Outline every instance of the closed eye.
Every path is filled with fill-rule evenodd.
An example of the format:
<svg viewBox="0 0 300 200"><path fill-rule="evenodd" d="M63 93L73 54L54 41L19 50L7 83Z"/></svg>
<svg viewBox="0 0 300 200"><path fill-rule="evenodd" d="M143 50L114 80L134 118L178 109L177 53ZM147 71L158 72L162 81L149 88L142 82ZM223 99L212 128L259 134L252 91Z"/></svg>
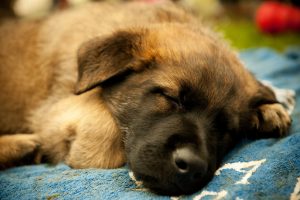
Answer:
<svg viewBox="0 0 300 200"><path fill-rule="evenodd" d="M179 98L174 96L170 94L163 88L159 87L156 87L152 89L151 92L151 93L155 94L160 95L170 102L174 104L176 104L177 107L182 107L180 102Z"/></svg>
<svg viewBox="0 0 300 200"><path fill-rule="evenodd" d="M179 106L181 105L180 101L175 97L173 97L165 93L161 93L161 95L165 97L167 100L171 101Z"/></svg>

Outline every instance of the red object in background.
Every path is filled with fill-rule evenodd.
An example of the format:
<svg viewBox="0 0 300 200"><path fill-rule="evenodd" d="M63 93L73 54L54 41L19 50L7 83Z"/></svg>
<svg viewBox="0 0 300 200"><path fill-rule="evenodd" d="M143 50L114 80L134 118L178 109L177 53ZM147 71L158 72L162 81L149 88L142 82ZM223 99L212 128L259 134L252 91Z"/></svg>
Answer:
<svg viewBox="0 0 300 200"><path fill-rule="evenodd" d="M257 9L256 16L256 23L260 30L267 33L277 33L291 30L294 31L300 31L300 10L299 8L280 3L274 2L265 2Z"/></svg>

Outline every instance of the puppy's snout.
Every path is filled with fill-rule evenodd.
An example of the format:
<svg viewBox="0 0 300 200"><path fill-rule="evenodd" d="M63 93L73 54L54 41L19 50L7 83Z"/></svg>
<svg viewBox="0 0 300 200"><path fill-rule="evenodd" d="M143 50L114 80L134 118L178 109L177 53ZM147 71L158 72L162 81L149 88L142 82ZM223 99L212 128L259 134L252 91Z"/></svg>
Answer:
<svg viewBox="0 0 300 200"><path fill-rule="evenodd" d="M188 147L183 147L176 149L173 153L172 158L173 156L173 163L175 167L176 175L177 173L176 183L181 189L185 190L186 187L193 188L193 187L197 187L197 185L201 180L201 179L205 174L207 170L207 165L202 159L198 153L192 148Z"/></svg>

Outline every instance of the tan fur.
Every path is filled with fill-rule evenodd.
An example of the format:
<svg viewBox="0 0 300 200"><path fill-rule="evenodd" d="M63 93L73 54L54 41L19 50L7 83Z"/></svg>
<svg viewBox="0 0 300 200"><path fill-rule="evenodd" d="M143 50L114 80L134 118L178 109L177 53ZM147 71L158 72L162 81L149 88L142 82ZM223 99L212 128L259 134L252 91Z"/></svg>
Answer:
<svg viewBox="0 0 300 200"><path fill-rule="evenodd" d="M26 124L25 116L29 114L29 111L36 107L37 107L39 101L48 95L48 83L51 84L51 68L44 67L43 63L39 63L36 59L38 56L36 39L38 30L38 25L33 23L21 23L13 22L11 23L7 23L1 26L0 37L0 42L1 46L0 51L0 58L1 62L0 73L0 84L1 86L0 91L1 95L0 102L0 122L1 132L13 132L17 131L19 132L28 131L29 127ZM14 80L10 80L13 75ZM37 89L36 85L41 85ZM32 98L28 98L29 95Z"/></svg>

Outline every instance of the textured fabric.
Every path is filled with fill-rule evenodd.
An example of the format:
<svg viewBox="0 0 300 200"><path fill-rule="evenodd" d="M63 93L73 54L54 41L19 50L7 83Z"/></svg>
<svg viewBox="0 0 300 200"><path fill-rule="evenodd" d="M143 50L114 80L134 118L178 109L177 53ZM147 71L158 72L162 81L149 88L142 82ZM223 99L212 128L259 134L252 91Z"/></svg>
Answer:
<svg viewBox="0 0 300 200"><path fill-rule="evenodd" d="M281 139L265 139L254 141L243 141L233 150L226 156L221 167L216 173L212 181L204 188L200 191L192 195L176 197L160 196L156 195L145 190L139 182L134 180L126 167L113 170L92 169L74 170L63 164L55 166L42 165L17 167L0 172L0 199L171 199L283 199L300 199L300 97L300 49L295 48L291 48L283 54L279 54L269 49L256 49L244 51L240 55L247 67L261 79L266 79L278 87L294 89L298 98L296 107L293 113L293 125L291 133L288 137Z"/></svg>

